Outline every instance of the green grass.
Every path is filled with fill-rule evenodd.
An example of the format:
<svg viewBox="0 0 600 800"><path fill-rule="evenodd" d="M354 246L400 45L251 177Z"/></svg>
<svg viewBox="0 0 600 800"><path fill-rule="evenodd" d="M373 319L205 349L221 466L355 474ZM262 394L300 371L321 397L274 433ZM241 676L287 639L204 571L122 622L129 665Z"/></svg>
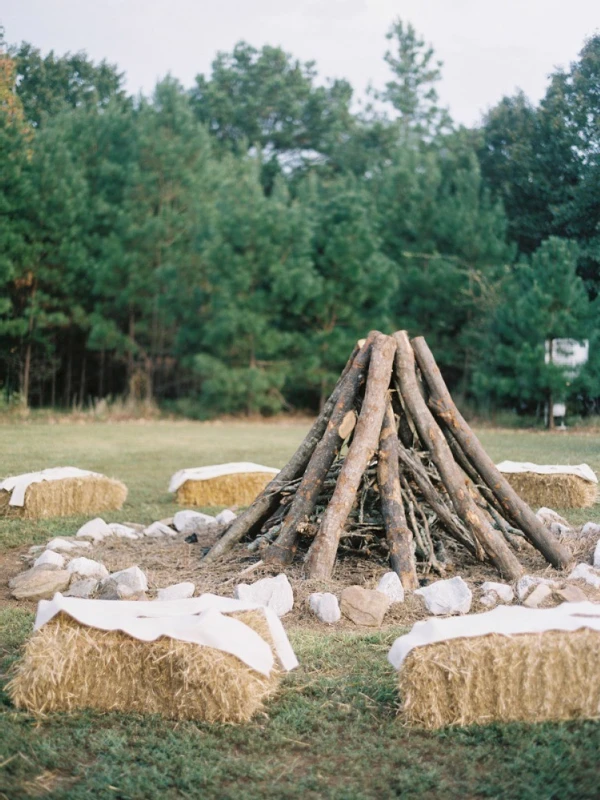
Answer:
<svg viewBox="0 0 600 800"><path fill-rule="evenodd" d="M158 717L84 712L70 715L53 714L41 721L12 708L5 694L0 694L0 796L15 800L30 797L142 800L252 798L329 798L337 800L368 798L503 798L507 800L557 800L598 798L599 723L488 726L432 733L404 729L398 720L395 675L385 659L388 648L401 629L364 635L317 629L290 631L302 667L287 677L279 694L268 706L268 713L241 727L168 722ZM0 428L0 445L5 475L64 463L85 467L122 478L131 488L127 508L109 518L147 522L170 514L176 509L165 489L170 475L178 468L231 460L249 460L282 466L307 426L254 424L212 425L161 423L107 425L18 425ZM600 435L483 431L482 438L493 458L574 463L584 460L600 472ZM32 614L17 608L0 611L0 669L3 681L31 627ZM73 533L81 520L0 523L1 548L41 541L56 533ZM598 507L584 517L599 519Z"/></svg>

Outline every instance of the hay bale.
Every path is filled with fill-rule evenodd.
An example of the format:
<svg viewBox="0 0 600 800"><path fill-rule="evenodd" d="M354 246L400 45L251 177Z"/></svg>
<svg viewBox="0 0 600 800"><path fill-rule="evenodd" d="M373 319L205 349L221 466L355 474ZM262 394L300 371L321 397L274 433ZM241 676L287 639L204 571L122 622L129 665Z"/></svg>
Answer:
<svg viewBox="0 0 600 800"><path fill-rule="evenodd" d="M35 632L29 641L7 689L14 705L36 714L89 708L101 711L119 711L139 713L159 713L172 719L214 722L246 722L262 707L264 700L277 689L281 673L277 667L267 676L252 669L234 655L216 649L163 636L155 641L141 641L117 630L106 631L83 625L61 612ZM231 613L272 645L269 627L263 610Z"/></svg>
<svg viewBox="0 0 600 800"><path fill-rule="evenodd" d="M240 505L245 506L251 504L279 470L247 462L242 462L192 469L181 470L172 477L169 489L176 494L176 501L179 505L204 507Z"/></svg>
<svg viewBox="0 0 600 800"><path fill-rule="evenodd" d="M47 477L38 482L30 483L25 490L23 503L18 505L10 504L15 489L0 488L0 517L34 519L90 514L108 510L117 510L123 507L128 492L127 487L119 481L96 473L86 473L81 470L81 475L56 479Z"/></svg>
<svg viewBox="0 0 600 800"><path fill-rule="evenodd" d="M498 465L499 470L522 499L531 506L538 507L581 508L593 506L597 502L598 492L597 478L587 464L576 467L547 466L524 463L504 462Z"/></svg>
<svg viewBox="0 0 600 800"><path fill-rule="evenodd" d="M401 714L408 724L430 729L451 725L488 724L494 722L524 721L537 722L600 717L600 632L582 629L574 631L551 631L518 635L510 637L496 634L480 637L451 640L417 648L408 655L399 673L399 689L402 700Z"/></svg>

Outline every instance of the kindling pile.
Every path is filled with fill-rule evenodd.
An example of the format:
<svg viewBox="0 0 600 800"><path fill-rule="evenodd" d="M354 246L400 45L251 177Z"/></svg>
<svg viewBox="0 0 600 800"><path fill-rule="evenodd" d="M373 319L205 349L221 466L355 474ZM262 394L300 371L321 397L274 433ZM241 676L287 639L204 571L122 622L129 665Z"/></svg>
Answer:
<svg viewBox="0 0 600 800"><path fill-rule="evenodd" d="M243 539L254 539L261 548L265 563L288 565L298 553L305 553L307 577L329 579L339 551L385 552L406 589L418 587L417 570L444 572L444 557L449 543L458 556L466 551L480 561L490 561L506 579L516 579L524 572L517 553L523 536L556 568L565 568L571 561L570 551L549 532L495 466L453 402L429 348L422 337L411 340L403 330L390 337L374 331L355 348L329 400L293 457L245 512L234 521L204 558L213 562Z"/></svg>

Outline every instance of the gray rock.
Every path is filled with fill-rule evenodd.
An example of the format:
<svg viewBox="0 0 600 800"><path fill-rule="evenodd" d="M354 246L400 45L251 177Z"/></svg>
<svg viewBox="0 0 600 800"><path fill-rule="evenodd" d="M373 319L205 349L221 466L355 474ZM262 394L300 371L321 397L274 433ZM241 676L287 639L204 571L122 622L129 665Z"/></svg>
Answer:
<svg viewBox="0 0 600 800"><path fill-rule="evenodd" d="M506 604L511 603L514 599L514 592L511 586L498 582L488 582L483 583L481 586L481 590L484 595L494 594L497 597L496 602L501 601Z"/></svg>
<svg viewBox="0 0 600 800"><path fill-rule="evenodd" d="M553 594L552 588L546 584L538 584L523 602L524 606L534 609L538 607Z"/></svg>
<svg viewBox="0 0 600 800"><path fill-rule="evenodd" d="M147 577L143 571L136 565L132 567L116 572L110 574L109 579L115 582L119 588L126 587L135 593L147 591L148 587Z"/></svg>
<svg viewBox="0 0 600 800"><path fill-rule="evenodd" d="M554 580L535 576L525 575L517 581L516 590L519 601L523 601L534 586L545 585L555 587L559 584Z"/></svg>
<svg viewBox="0 0 600 800"><path fill-rule="evenodd" d="M459 575L451 579L440 580L415 591L415 594L422 597L429 612L435 615L464 614L469 612L472 601L472 593L468 586Z"/></svg>
<svg viewBox="0 0 600 800"><path fill-rule="evenodd" d="M79 557L73 559L69 564L67 568L70 573L85 578L94 578L100 580L108 576L108 570L102 563L85 557Z"/></svg>
<svg viewBox="0 0 600 800"><path fill-rule="evenodd" d="M282 573L275 577L268 577L257 581L253 584L240 584L236 586L234 592L236 598L251 603L255 603L266 606L274 610L280 618L292 610L294 601L293 590L286 575Z"/></svg>
<svg viewBox="0 0 600 800"><path fill-rule="evenodd" d="M215 518L215 522L222 524L228 525L234 520L238 517L234 512L229 509L225 509L218 514Z"/></svg>
<svg viewBox="0 0 600 800"><path fill-rule="evenodd" d="M390 604L403 603L405 598L404 589L397 573L391 571L384 574L380 580L376 588L378 591L384 594L389 598Z"/></svg>
<svg viewBox="0 0 600 800"><path fill-rule="evenodd" d="M328 624L332 624L340 620L341 613L337 598L333 593L312 593L308 599L310 609L320 621Z"/></svg>
<svg viewBox="0 0 600 800"><path fill-rule="evenodd" d="M69 585L72 576L68 571L55 568L48 569L43 566L33 568L18 575L9 582L12 596L18 600L25 599L35 600L52 598L55 593L64 591Z"/></svg>
<svg viewBox="0 0 600 800"><path fill-rule="evenodd" d="M120 584L115 580L107 578L98 586L98 599L119 601L117 600L148 600L144 591L136 591L132 588L124 583Z"/></svg>
<svg viewBox="0 0 600 800"><path fill-rule="evenodd" d="M554 535L560 539L570 538L574 536L574 531L570 523L556 512L546 507L542 507L538 511L536 515L549 530Z"/></svg>
<svg viewBox="0 0 600 800"><path fill-rule="evenodd" d="M64 553L70 553L74 551L79 551L91 548L92 546L91 542L86 540L69 537L57 537L48 542L46 549Z"/></svg>
<svg viewBox="0 0 600 800"><path fill-rule="evenodd" d="M341 594L341 613L357 625L372 627L379 627L382 623L390 604L388 596L376 590L369 590L357 585L345 587Z"/></svg>
<svg viewBox="0 0 600 800"><path fill-rule="evenodd" d="M91 578L81 580L73 581L70 585L68 590L64 594L65 597L90 598L95 592L99 585L99 580Z"/></svg>
<svg viewBox="0 0 600 800"><path fill-rule="evenodd" d="M581 530L581 535L585 538L600 538L600 524L595 523L590 521L583 526Z"/></svg>
<svg viewBox="0 0 600 800"><path fill-rule="evenodd" d="M177 535L177 532L168 526L158 521L151 524L151 525L144 529L144 536L152 538L173 537Z"/></svg>
<svg viewBox="0 0 600 800"><path fill-rule="evenodd" d="M555 593L563 602L583 602L588 600L587 595L578 586L566 585L564 588L556 590Z"/></svg>
<svg viewBox="0 0 600 800"><path fill-rule="evenodd" d="M210 524L214 524L216 521L215 517L203 513L190 510L183 510L176 513L173 518L173 525L177 531L186 534L190 534L195 532L204 525Z"/></svg>
<svg viewBox="0 0 600 800"><path fill-rule="evenodd" d="M600 571L596 570L588 564L582 563L578 563L567 578L570 580L583 580L588 584L596 588L600 588Z"/></svg>
<svg viewBox="0 0 600 800"><path fill-rule="evenodd" d="M112 531L106 522L100 518L95 518L84 524L77 532L75 537L79 538L90 539L98 543L108 536L112 535Z"/></svg>
<svg viewBox="0 0 600 800"><path fill-rule="evenodd" d="M190 582L184 582L175 584L159 590L156 599L159 601L181 600L193 597L195 589L194 583Z"/></svg>
<svg viewBox="0 0 600 800"><path fill-rule="evenodd" d="M119 523L110 523L108 527L109 527L111 534L119 538L135 540L141 537L141 533L131 526Z"/></svg>
<svg viewBox="0 0 600 800"><path fill-rule="evenodd" d="M65 564L65 558L60 554L51 550L45 550L41 555L36 558L33 565L35 568L49 564L56 566L59 570L63 568Z"/></svg>

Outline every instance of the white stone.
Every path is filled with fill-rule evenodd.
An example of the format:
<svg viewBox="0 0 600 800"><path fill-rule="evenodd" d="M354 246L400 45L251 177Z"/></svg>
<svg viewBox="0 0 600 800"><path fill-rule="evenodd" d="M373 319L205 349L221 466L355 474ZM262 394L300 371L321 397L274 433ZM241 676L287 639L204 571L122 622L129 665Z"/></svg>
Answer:
<svg viewBox="0 0 600 800"><path fill-rule="evenodd" d="M596 570L588 564L582 563L578 563L567 578L570 580L574 580L579 579L596 588L600 588L600 570Z"/></svg>
<svg viewBox="0 0 600 800"><path fill-rule="evenodd" d="M494 592L489 592L491 593L483 594L480 598L480 603L485 606L491 608L497 605L499 601L498 595Z"/></svg>
<svg viewBox="0 0 600 800"><path fill-rule="evenodd" d="M45 550L35 561L33 566L36 567L47 565L53 565L60 569L64 567L65 561L65 557L52 550Z"/></svg>
<svg viewBox="0 0 600 800"><path fill-rule="evenodd" d="M595 548L593 556L593 564L594 568L599 569L600 569L600 539L599 539Z"/></svg>
<svg viewBox="0 0 600 800"><path fill-rule="evenodd" d="M292 610L294 600L292 587L286 575L282 573L275 577L268 577L257 581L253 584L240 584L235 587L235 597L244 601L264 605L272 609L281 617Z"/></svg>
<svg viewBox="0 0 600 800"><path fill-rule="evenodd" d="M390 605L404 602L404 589L397 573L391 571L384 574L377 585L376 590L386 595L389 599Z"/></svg>
<svg viewBox="0 0 600 800"><path fill-rule="evenodd" d="M173 537L177 535L176 531L160 522L156 521L146 528L145 527L143 534L148 537L155 538L160 538L165 536L169 537Z"/></svg>
<svg viewBox="0 0 600 800"><path fill-rule="evenodd" d="M541 522L548 527L555 523L557 523L565 527L570 528L568 521L552 509L546 507L542 507L537 511L536 515Z"/></svg>
<svg viewBox="0 0 600 800"><path fill-rule="evenodd" d="M530 608L537 608L547 599L552 595L552 588L546 584L538 584L523 602L523 606Z"/></svg>
<svg viewBox="0 0 600 800"><path fill-rule="evenodd" d="M308 599L310 609L320 621L328 624L332 624L340 620L341 613L337 597L331 593L312 593Z"/></svg>
<svg viewBox="0 0 600 800"><path fill-rule="evenodd" d="M190 582L183 582L181 583L175 584L159 590L156 599L160 601L177 600L187 599L193 597L195 589L194 583Z"/></svg>
<svg viewBox="0 0 600 800"><path fill-rule="evenodd" d="M225 509L218 514L215 518L215 521L220 524L229 524L238 517L234 512L229 509Z"/></svg>
<svg viewBox="0 0 600 800"><path fill-rule="evenodd" d="M459 575L451 579L439 580L414 592L422 597L429 612L435 615L462 614L469 613L472 601L472 593L468 586Z"/></svg>
<svg viewBox="0 0 600 800"><path fill-rule="evenodd" d="M43 545L34 545L29 548L28 552L29 556L33 556L38 554L42 552L46 549L53 549Z"/></svg>
<svg viewBox="0 0 600 800"><path fill-rule="evenodd" d="M46 546L47 550L53 550L59 552L63 552L68 553L77 550L87 549L91 547L91 542L82 540L67 539L62 537L58 537L51 540Z"/></svg>
<svg viewBox="0 0 600 800"><path fill-rule="evenodd" d="M97 588L99 584L98 580L91 578L87 578L79 581L74 581L69 585L69 589L63 595L67 597L90 598Z"/></svg>
<svg viewBox="0 0 600 800"><path fill-rule="evenodd" d="M215 517L203 513L190 510L183 510L178 512L174 515L173 522L174 526L178 532L187 534L195 532L199 526L207 524L214 524L216 521Z"/></svg>
<svg viewBox="0 0 600 800"><path fill-rule="evenodd" d="M514 593L512 587L506 584L498 582L488 582L483 583L480 588L484 595L488 595L492 593L496 595L497 601L500 600L504 603L511 603L514 599Z"/></svg>
<svg viewBox="0 0 600 800"><path fill-rule="evenodd" d="M129 568L110 574L110 580L114 581L119 589L124 585L134 592L145 592L148 588L148 583L145 573L136 565Z"/></svg>
<svg viewBox="0 0 600 800"><path fill-rule="evenodd" d="M104 520L100 518L95 518L84 524L77 532L75 537L80 538L86 538L91 539L95 542L101 541L112 533L110 528Z"/></svg>
<svg viewBox="0 0 600 800"><path fill-rule="evenodd" d="M586 538L591 538L600 537L600 524L595 523L590 521L583 526L581 530L581 535Z"/></svg>
<svg viewBox="0 0 600 800"><path fill-rule="evenodd" d="M136 539L140 538L140 534L133 528L129 526L123 524L117 523L110 523L108 526L110 530L111 534L119 538L132 539Z"/></svg>
<svg viewBox="0 0 600 800"><path fill-rule="evenodd" d="M67 568L69 572L83 577L90 578L102 579L108 576L108 570L102 563L85 557L79 557L73 559L69 564Z"/></svg>
<svg viewBox="0 0 600 800"><path fill-rule="evenodd" d="M558 585L557 581L535 576L525 575L519 579L516 585L516 590L519 601L523 601L532 588L541 584L549 586L556 586Z"/></svg>

